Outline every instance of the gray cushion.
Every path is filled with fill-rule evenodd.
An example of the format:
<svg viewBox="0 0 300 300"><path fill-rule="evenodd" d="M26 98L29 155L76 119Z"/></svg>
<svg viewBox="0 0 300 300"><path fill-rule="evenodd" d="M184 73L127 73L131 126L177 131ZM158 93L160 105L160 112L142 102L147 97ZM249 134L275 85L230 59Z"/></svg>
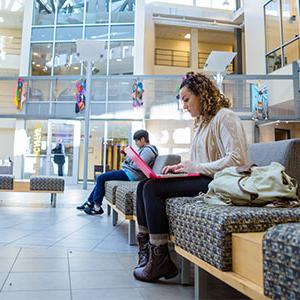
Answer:
<svg viewBox="0 0 300 300"><path fill-rule="evenodd" d="M156 159L154 164L152 170L157 174L161 173L162 168L167 165L173 165L181 162L181 158L179 155L169 154L167 155L159 155Z"/></svg>
<svg viewBox="0 0 300 300"><path fill-rule="evenodd" d="M300 223L292 223L290 224L282 224L271 228L265 233L263 243L263 257L264 279L264 294L274 299L300 299Z"/></svg>
<svg viewBox="0 0 300 300"><path fill-rule="evenodd" d="M286 140L269 143L261 143L253 144L249 145L248 152L250 161L260 166L268 165L272 162L278 162L282 164L286 169L287 174L296 179L300 185L300 161L299 157L300 153L300 139L289 139L291 140ZM300 192L300 186L299 184L298 192Z"/></svg>
<svg viewBox="0 0 300 300"><path fill-rule="evenodd" d="M0 189L11 190L13 190L13 181L14 177L11 175L0 175Z"/></svg>
<svg viewBox="0 0 300 300"><path fill-rule="evenodd" d="M43 191L64 191L64 180L62 177L52 176L34 176L30 177L30 190Z"/></svg>
<svg viewBox="0 0 300 300"><path fill-rule="evenodd" d="M243 207L207 204L200 196L195 198L190 197L174 198L168 199L166 203L166 209L171 229L176 239L176 244L185 250L223 271L227 271L231 270L232 259L231 254L231 233L254 232L261 232L277 224L291 222L300 222L300 208L277 208Z"/></svg>
<svg viewBox="0 0 300 300"><path fill-rule="evenodd" d="M0 174L5 174L3 175L9 174L13 174L13 167L12 165L10 166L0 166Z"/></svg>

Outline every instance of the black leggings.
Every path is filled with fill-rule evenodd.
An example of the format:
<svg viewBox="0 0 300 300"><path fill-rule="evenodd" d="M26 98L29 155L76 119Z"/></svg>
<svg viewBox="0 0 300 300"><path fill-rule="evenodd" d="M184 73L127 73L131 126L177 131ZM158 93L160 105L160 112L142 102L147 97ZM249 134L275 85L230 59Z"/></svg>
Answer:
<svg viewBox="0 0 300 300"><path fill-rule="evenodd" d="M165 208L165 199L170 197L195 196L200 192L206 193L208 189L208 185L212 179L212 178L203 175L198 177L187 177L167 179L147 179L139 183L137 189L137 216L138 224L149 229L150 234L169 234L169 229L168 220Z"/></svg>

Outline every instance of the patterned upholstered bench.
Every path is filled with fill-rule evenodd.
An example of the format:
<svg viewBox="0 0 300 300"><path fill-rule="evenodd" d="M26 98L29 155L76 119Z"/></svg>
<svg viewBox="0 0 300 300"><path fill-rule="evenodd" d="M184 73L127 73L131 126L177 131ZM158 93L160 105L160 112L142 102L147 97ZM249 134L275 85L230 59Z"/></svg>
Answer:
<svg viewBox="0 0 300 300"><path fill-rule="evenodd" d="M263 260L264 282L264 294L274 299L300 299L300 223L293 223L291 224L282 224L271 228L265 233L263 243Z"/></svg>
<svg viewBox="0 0 300 300"><path fill-rule="evenodd" d="M217 205L207 204L200 196L193 198L172 198L167 200L167 213L169 217L170 226L176 241L176 245L196 256L215 267L223 271L231 271L232 267L232 256L231 237L232 233L262 232L277 224L292 222L300 222L300 208L242 207L222 205Z"/></svg>
<svg viewBox="0 0 300 300"><path fill-rule="evenodd" d="M135 244L135 217L134 213L135 203L135 193L138 182L112 181L108 181L105 185L105 199L107 200L108 208L108 214L110 214L110 210L113 209L113 216L112 220L114 227L117 223L119 214L123 216L127 220L129 220L129 227L128 236L129 244L131 245ZM165 165L170 165L179 163L181 159L179 155L168 154L170 155L159 155L156 159L153 168L152 168L155 173L160 173L162 169Z"/></svg>
<svg viewBox="0 0 300 300"><path fill-rule="evenodd" d="M117 187L116 192L116 209L119 213L123 215L126 220L129 220L128 238L128 242L131 246L135 244L135 235L136 207L136 192L137 186L139 182L128 182L125 184L123 184ZM118 221L116 220L113 215L114 221L112 222L116 223Z"/></svg>
<svg viewBox="0 0 300 300"><path fill-rule="evenodd" d="M50 197L52 207L56 207L56 203L57 193L64 193L64 187L65 183L63 177L47 176L33 176L28 180L13 180L13 176L9 176L0 176L0 191L24 192L36 192L51 193L51 199Z"/></svg>
<svg viewBox="0 0 300 300"><path fill-rule="evenodd" d="M300 222L300 208L277 208L239 207L233 206L208 204L201 196L192 198L172 198L167 200L166 207L170 225L170 230L174 236L177 252L194 262L199 262L202 268L208 265L207 270L214 270L214 272L221 274L232 274L232 234L237 233L263 232L269 228L277 224L291 222ZM263 287L256 286L258 289ZM247 255L245 252L243 258ZM227 275L223 275L222 278Z"/></svg>
<svg viewBox="0 0 300 300"><path fill-rule="evenodd" d="M13 188L13 181L14 177L11 175L0 175L0 190L12 190Z"/></svg>

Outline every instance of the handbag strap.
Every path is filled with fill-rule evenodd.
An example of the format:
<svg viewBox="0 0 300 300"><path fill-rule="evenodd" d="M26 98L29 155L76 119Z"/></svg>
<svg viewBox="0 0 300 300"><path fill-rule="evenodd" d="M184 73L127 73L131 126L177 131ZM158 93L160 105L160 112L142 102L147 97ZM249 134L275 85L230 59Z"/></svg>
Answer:
<svg viewBox="0 0 300 300"><path fill-rule="evenodd" d="M250 195L250 198L252 201L258 198L259 194L257 193L250 192L244 188L241 184L241 180L243 180L243 179L248 177L251 175L246 175L241 177L240 177L238 181L238 185L241 191Z"/></svg>

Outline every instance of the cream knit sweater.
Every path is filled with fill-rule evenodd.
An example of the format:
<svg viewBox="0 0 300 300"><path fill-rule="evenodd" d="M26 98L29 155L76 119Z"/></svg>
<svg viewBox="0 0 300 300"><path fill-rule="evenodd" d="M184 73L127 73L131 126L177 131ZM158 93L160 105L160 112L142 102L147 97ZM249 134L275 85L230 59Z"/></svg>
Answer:
<svg viewBox="0 0 300 300"><path fill-rule="evenodd" d="M239 117L232 111L222 107L208 124L201 124L196 130L191 149L191 161L184 162L187 172L199 172L202 174L213 177L215 173L227 167L234 166L238 166L247 163L247 143L245 133Z"/></svg>

